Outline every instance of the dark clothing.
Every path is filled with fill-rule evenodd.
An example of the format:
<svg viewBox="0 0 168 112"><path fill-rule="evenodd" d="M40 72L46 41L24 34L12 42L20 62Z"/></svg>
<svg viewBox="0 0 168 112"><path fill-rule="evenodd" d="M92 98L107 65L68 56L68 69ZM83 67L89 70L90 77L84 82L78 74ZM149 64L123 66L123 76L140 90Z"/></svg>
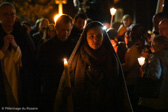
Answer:
<svg viewBox="0 0 168 112"><path fill-rule="evenodd" d="M70 37L73 41L77 43L81 35L82 31L78 30L75 26L73 26L70 36Z"/></svg>
<svg viewBox="0 0 168 112"><path fill-rule="evenodd" d="M117 54L120 60L120 61L122 65L125 61L125 54L127 50L126 48L126 44L123 42L118 42L118 43L117 47L118 45Z"/></svg>
<svg viewBox="0 0 168 112"><path fill-rule="evenodd" d="M33 34L32 37L33 40L36 48L37 50L39 43L43 36L43 33L41 32L37 32Z"/></svg>
<svg viewBox="0 0 168 112"><path fill-rule="evenodd" d="M61 76L64 68L63 61L64 58L66 58L68 59L71 54L72 51L74 47L75 43L70 40L70 39L63 42L61 41L56 37L49 40L45 43L41 45L37 60L38 66L38 72L41 77L42 89L42 103L43 108L47 111L52 111L54 102L55 94L56 94L60 79Z"/></svg>
<svg viewBox="0 0 168 112"><path fill-rule="evenodd" d="M1 64L0 65L0 100L1 98L0 103L0 107L3 107L8 105L5 91L4 85L3 76Z"/></svg>
<svg viewBox="0 0 168 112"><path fill-rule="evenodd" d="M144 77L146 77L150 79L157 80L161 80L160 92L157 98L147 97L141 97L139 101L139 105L149 108L153 109L162 110L166 110L168 111L168 80L168 50L161 50L156 52L155 52L151 58L150 59L149 63L144 64L142 67L142 68L144 72Z"/></svg>
<svg viewBox="0 0 168 112"><path fill-rule="evenodd" d="M62 112L67 111L69 112L71 105L72 107L73 104L74 112L132 112L131 106L127 92L126 85L124 81L124 76L121 67L120 63L112 46L108 36L106 32L104 30L103 33L103 42L102 46L98 49L94 50L90 48L87 42L86 37L87 31L91 28L95 27L99 27L102 28L102 24L98 22L91 22L86 27L77 44L68 62L70 73L72 88L72 95L71 93L72 99L70 103L70 95L68 95L68 96L64 93L67 86L65 82L66 82L67 76L64 71L63 75L62 75L55 101L55 112Z"/></svg>
<svg viewBox="0 0 168 112"><path fill-rule="evenodd" d="M20 76L21 81L20 85L22 85L22 90L20 94L22 94L22 98L24 102L23 103L27 102L26 101L25 98L27 97L26 94L27 89L29 88L26 88L30 86L30 85L26 87L26 86L23 85L28 82L27 77L29 77L30 73L34 72L33 71L32 65L34 64L34 52L35 46L34 48L34 43L32 43L31 39L25 30L20 26L15 26L13 29L13 30L10 34L14 36L16 42L20 48L21 49L22 57L22 68L19 76ZM3 30L3 29L1 25L0 26L0 48L4 47L3 46L4 39L3 37L8 34ZM0 94L0 99L6 99L6 96L3 95L5 94L1 95ZM4 75L2 73L2 69L0 69L0 75ZM1 87L2 91L1 91L3 94L3 88L5 87ZM4 105L7 101L4 100ZM11 49L11 47L10 45L8 49ZM3 78L3 76L0 76L0 78ZM0 80L4 80L2 79L0 79ZM0 85L3 86L3 85L4 84ZM20 102L22 102L21 100Z"/></svg>

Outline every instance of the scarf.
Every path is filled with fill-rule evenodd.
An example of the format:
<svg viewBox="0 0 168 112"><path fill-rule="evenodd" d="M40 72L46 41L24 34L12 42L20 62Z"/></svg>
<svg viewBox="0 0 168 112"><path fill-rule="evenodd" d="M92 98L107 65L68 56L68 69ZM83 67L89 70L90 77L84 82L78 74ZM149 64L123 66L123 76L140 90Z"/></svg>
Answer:
<svg viewBox="0 0 168 112"><path fill-rule="evenodd" d="M102 47L96 50L91 49L88 45L83 45L85 46L82 46L80 53L82 60L87 64L91 66L102 67L107 61L107 54L106 56L107 52L106 50L102 45Z"/></svg>

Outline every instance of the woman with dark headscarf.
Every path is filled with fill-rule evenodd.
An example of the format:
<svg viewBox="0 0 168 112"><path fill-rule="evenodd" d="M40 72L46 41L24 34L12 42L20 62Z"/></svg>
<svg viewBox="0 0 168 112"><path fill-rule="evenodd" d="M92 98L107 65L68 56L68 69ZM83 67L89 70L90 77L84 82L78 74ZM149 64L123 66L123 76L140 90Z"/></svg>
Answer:
<svg viewBox="0 0 168 112"><path fill-rule="evenodd" d="M71 92L73 103L73 108L74 112L127 112L131 112L132 110L128 95L124 78L120 63L112 45L106 32L102 29L103 25L98 22L92 22L87 25L82 34L69 60L69 64L71 81L72 87ZM60 83L55 102L56 103L55 107L55 111L60 112L69 110L68 106L69 104L66 99L68 94L67 90L65 83L66 75L63 73Z"/></svg>

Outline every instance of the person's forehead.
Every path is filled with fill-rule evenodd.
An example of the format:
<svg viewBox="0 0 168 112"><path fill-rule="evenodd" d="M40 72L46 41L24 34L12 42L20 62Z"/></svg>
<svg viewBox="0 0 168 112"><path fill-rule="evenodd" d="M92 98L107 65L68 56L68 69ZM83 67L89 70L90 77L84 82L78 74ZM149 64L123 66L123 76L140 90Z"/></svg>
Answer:
<svg viewBox="0 0 168 112"><path fill-rule="evenodd" d="M78 17L76 21L85 21L86 19L79 17Z"/></svg>
<svg viewBox="0 0 168 112"><path fill-rule="evenodd" d="M87 32L88 33L94 32L95 33L102 33L104 31L99 27L92 27L94 28L90 28Z"/></svg>
<svg viewBox="0 0 168 112"><path fill-rule="evenodd" d="M72 26L72 23L71 22L65 23L63 21L63 23L59 25L58 29L61 28L68 28Z"/></svg>
<svg viewBox="0 0 168 112"><path fill-rule="evenodd" d="M11 6L2 6L0 9L1 12L6 12L11 11L16 12L16 10Z"/></svg>

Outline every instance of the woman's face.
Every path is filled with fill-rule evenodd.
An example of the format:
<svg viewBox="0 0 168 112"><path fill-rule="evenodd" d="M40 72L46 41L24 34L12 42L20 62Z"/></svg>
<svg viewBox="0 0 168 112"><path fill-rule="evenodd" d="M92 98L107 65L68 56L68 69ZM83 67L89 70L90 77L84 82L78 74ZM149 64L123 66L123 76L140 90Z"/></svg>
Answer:
<svg viewBox="0 0 168 112"><path fill-rule="evenodd" d="M124 26L129 27L131 23L131 19L128 18L123 21Z"/></svg>
<svg viewBox="0 0 168 112"><path fill-rule="evenodd" d="M88 44L91 48L95 50L101 47L103 42L103 32L101 28L97 27L94 27L90 29L87 31L87 40Z"/></svg>

